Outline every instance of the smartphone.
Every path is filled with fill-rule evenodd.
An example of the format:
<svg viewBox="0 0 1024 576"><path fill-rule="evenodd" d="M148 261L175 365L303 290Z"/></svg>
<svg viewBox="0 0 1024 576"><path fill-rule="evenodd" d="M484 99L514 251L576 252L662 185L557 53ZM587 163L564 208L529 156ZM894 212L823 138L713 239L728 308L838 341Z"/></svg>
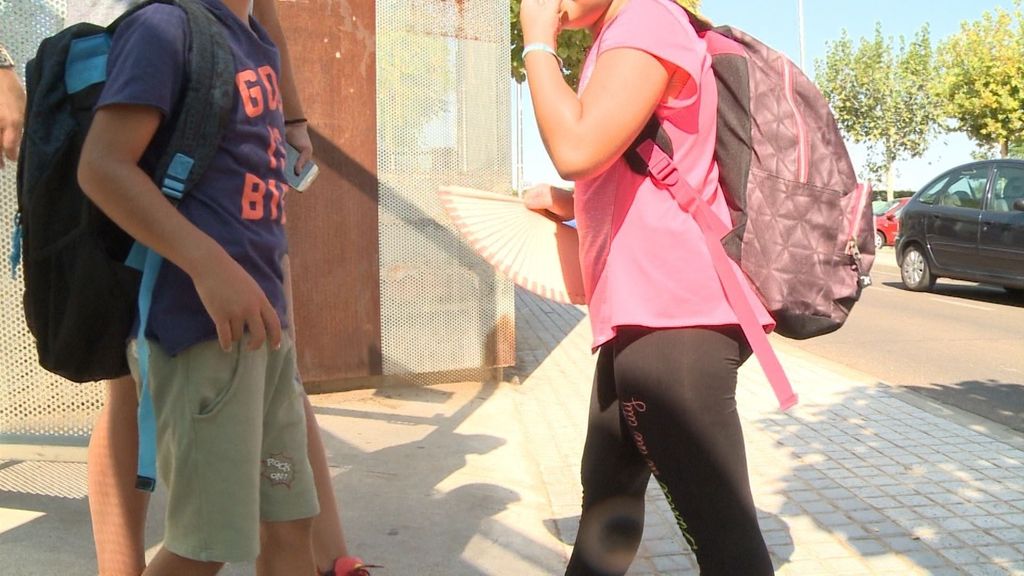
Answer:
<svg viewBox="0 0 1024 576"><path fill-rule="evenodd" d="M299 192L304 192L311 184L315 180L319 173L319 169L317 164L311 160L307 162L299 174L295 174L295 166L299 156L299 152L290 144L285 142L287 156L285 170L287 182L293 188Z"/></svg>

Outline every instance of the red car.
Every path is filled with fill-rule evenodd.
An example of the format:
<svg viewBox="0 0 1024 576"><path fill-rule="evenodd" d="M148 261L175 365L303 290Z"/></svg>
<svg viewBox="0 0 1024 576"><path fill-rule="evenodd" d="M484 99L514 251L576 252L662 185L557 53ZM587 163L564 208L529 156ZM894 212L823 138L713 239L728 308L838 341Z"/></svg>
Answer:
<svg viewBox="0 0 1024 576"><path fill-rule="evenodd" d="M875 245L876 249L880 248L887 245L893 245L898 234L899 230L899 214L902 209L910 199L910 197L895 199L891 204L886 205L881 211L875 213Z"/></svg>

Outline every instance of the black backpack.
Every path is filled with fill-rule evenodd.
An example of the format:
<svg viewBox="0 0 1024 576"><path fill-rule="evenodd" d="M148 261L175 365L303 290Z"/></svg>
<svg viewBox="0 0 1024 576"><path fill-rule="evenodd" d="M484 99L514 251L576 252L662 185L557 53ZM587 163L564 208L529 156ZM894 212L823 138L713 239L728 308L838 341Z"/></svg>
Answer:
<svg viewBox="0 0 1024 576"><path fill-rule="evenodd" d="M141 274L128 260L129 254L138 255L133 239L114 224L84 195L77 181L78 159L106 78L106 64L114 31L129 15L156 2L179 6L187 15L191 38L188 50L187 84L178 107L170 142L151 177L175 204L195 185L214 156L232 111L234 66L233 57L218 21L198 0L149 0L131 9L106 28L86 23L74 25L44 40L26 69L27 107L23 141L17 169L18 210L12 258L15 267L21 257L25 283L24 306L28 326L36 341L40 365L48 371L77 382L111 379L129 374L125 348L134 321Z"/></svg>

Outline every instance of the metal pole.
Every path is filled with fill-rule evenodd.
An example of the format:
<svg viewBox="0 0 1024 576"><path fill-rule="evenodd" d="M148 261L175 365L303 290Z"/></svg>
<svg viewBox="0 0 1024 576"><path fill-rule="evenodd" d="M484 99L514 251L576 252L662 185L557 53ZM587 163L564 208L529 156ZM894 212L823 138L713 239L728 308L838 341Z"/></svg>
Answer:
<svg viewBox="0 0 1024 576"><path fill-rule="evenodd" d="M517 104L516 117L516 177L515 184L517 195L522 198L523 190L523 108L522 102L523 94L523 87L521 82L516 82L516 100Z"/></svg>
<svg viewBox="0 0 1024 576"><path fill-rule="evenodd" d="M804 15L804 4L803 0L798 0L799 26L800 57L800 66L802 70L806 70L805 53Z"/></svg>

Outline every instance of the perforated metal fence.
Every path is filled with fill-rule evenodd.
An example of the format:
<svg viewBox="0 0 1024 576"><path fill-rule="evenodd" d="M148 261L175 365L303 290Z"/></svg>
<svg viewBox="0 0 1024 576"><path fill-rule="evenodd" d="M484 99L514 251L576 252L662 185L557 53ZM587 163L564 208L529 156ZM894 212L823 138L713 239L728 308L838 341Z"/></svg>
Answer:
<svg viewBox="0 0 1024 576"><path fill-rule="evenodd" d="M514 358L514 294L512 284L500 278L462 242L444 214L436 196L439 185L459 185L512 194L509 132L509 11L507 2L492 0L378 0L376 7L377 43L377 100L381 308L383 367L385 374L432 373L510 365Z"/></svg>
<svg viewBox="0 0 1024 576"><path fill-rule="evenodd" d="M102 387L96 384L87 385L73 384L49 374L37 366L33 339L25 326L22 304L23 285L20 274L13 279L8 267L0 275L0 442L55 442L69 444L83 443L88 433L93 415L101 407ZM24 63L33 55L41 39L58 31L63 25L66 9L64 0L0 0L0 39L7 47L22 73ZM0 235L0 254L11 254L13 219L16 212L15 171L12 163L0 172L0 221L3 226Z"/></svg>
<svg viewBox="0 0 1024 576"><path fill-rule="evenodd" d="M377 1L377 100L382 348L385 374L422 375L429 379L450 379L451 373L514 363L514 292L511 284L500 278L461 241L437 202L437 188L448 183L512 194L509 135L509 13L507 3L495 0ZM3 272L0 276L0 444L23 443L83 444L102 402L101 384L73 385L38 368L32 338L25 327L21 302L23 287L22 279ZM0 37L22 68L43 38L61 29L66 13L65 0L0 0ZM0 253L9 254L16 205L14 168L0 170Z"/></svg>

